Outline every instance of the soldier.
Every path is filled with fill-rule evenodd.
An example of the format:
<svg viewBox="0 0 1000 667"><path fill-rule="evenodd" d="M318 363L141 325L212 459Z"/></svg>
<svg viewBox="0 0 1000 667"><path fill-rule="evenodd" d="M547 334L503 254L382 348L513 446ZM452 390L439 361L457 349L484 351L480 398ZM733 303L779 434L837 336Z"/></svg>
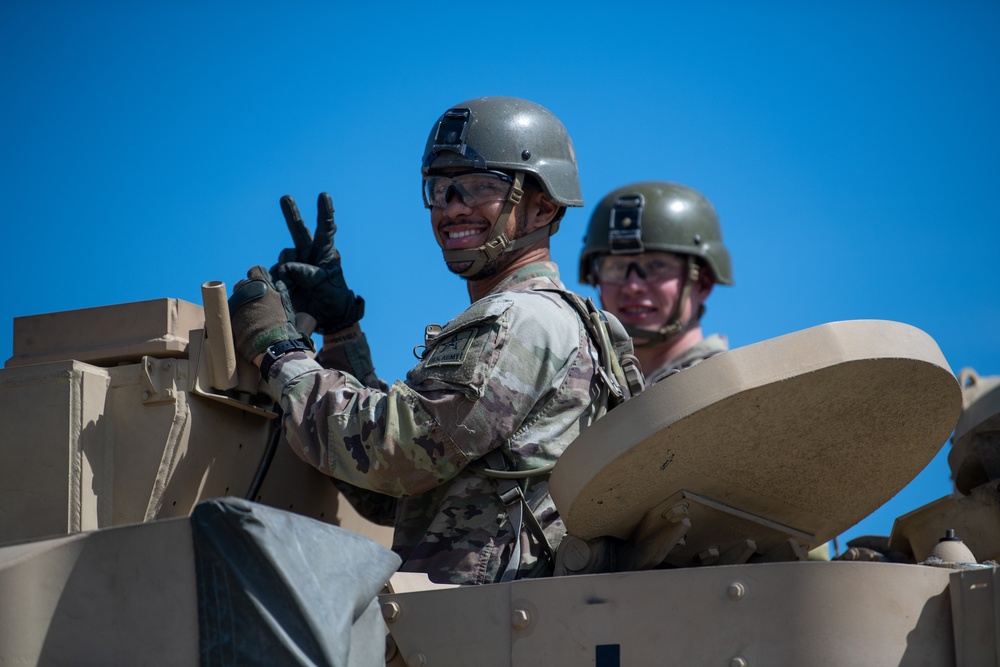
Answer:
<svg viewBox="0 0 1000 667"><path fill-rule="evenodd" d="M433 582L478 584L551 574L554 550L566 532L547 490L548 471L568 444L586 427L626 395L617 355L632 352L628 335L612 316L603 327L618 347L600 345L584 300L566 291L550 258L549 241L567 207L582 205L574 148L562 123L543 106L518 98L486 97L458 104L438 118L427 141L422 164L424 202L448 268L466 280L472 306L444 326L427 326L421 359L404 380L387 386L376 379L360 325L365 303L346 287L334 242L333 208L328 194L320 195L316 236L313 240L288 196L281 203L297 246L282 253L271 282L262 267L253 267L230 299L234 336L239 354L258 363L270 394L281 406L285 437L300 457L324 472L355 487L397 498L393 549L403 558L402 571L426 572ZM291 307L314 316L325 339L317 362L307 355L309 343L289 322Z"/></svg>
<svg viewBox="0 0 1000 667"><path fill-rule="evenodd" d="M641 182L618 188L604 197L592 215L580 260L579 281L598 287L603 307L618 317L633 338L635 349L648 386L672 374L728 349L728 340L718 333L704 338L701 322L707 300L715 284L733 285L730 254L723 244L718 217L712 204L699 192L683 185L665 182Z"/></svg>

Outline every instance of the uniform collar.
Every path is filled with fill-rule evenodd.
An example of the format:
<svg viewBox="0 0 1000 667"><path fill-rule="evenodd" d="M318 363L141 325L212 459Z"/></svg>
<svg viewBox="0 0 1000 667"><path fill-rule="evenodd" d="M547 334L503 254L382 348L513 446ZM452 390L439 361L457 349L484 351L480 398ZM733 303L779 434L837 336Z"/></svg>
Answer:
<svg viewBox="0 0 1000 667"><path fill-rule="evenodd" d="M566 289L560 279L558 266L553 261L542 261L529 264L516 270L499 283L491 292L491 294L509 291L521 291L558 288L562 290Z"/></svg>

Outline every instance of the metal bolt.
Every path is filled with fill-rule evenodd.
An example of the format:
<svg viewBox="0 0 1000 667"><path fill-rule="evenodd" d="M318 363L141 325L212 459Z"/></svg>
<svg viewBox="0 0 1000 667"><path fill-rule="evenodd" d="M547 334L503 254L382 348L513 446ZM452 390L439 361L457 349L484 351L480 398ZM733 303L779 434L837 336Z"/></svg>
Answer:
<svg viewBox="0 0 1000 667"><path fill-rule="evenodd" d="M681 503L672 507L661 514L661 518L668 520L675 523L683 519L688 513L688 509L686 504Z"/></svg>
<svg viewBox="0 0 1000 667"><path fill-rule="evenodd" d="M524 150L523 150L521 154L522 160L529 160L531 157L531 151L526 149Z"/></svg>
<svg viewBox="0 0 1000 667"><path fill-rule="evenodd" d="M524 629L530 624L530 615L525 609L514 609L512 616L512 626L518 629Z"/></svg>
<svg viewBox="0 0 1000 667"><path fill-rule="evenodd" d="M717 546L712 546L698 553L696 557L700 564L705 565L709 565L717 561L720 556L720 552Z"/></svg>
<svg viewBox="0 0 1000 667"><path fill-rule="evenodd" d="M734 582L729 585L727 589L727 596L734 601L738 601L744 598L746 593L745 587L740 582Z"/></svg>
<svg viewBox="0 0 1000 667"><path fill-rule="evenodd" d="M407 667L424 667L427 663L427 658L423 653L419 652L413 652L406 661Z"/></svg>
<svg viewBox="0 0 1000 667"><path fill-rule="evenodd" d="M399 617L401 610L399 604L395 600L382 605L381 609L384 620L388 622L394 621Z"/></svg>
<svg viewBox="0 0 1000 667"><path fill-rule="evenodd" d="M152 393L147 390L143 390L145 391L142 391L142 400L145 401L149 400L151 398L151 394Z"/></svg>
<svg viewBox="0 0 1000 667"><path fill-rule="evenodd" d="M733 658L730 662L730 667L748 667L748 661L742 657L737 656Z"/></svg>

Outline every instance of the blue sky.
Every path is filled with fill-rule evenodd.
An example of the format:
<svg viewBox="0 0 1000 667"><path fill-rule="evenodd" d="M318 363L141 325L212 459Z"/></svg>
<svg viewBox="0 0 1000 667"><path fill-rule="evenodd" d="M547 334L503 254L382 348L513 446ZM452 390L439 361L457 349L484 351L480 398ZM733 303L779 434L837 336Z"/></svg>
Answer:
<svg viewBox="0 0 1000 667"><path fill-rule="evenodd" d="M419 164L424 141L437 115L456 102L483 95L523 96L549 107L567 125L578 155L585 208L570 210L552 247L567 284L590 296L576 281L576 260L591 209L608 190L637 180L673 180L700 189L716 205L733 258L736 285L713 293L704 325L738 347L838 319L889 319L917 326L935 338L954 371L971 366L986 375L1000 374L997 185L1000 177L1000 2L848 2L824 9L791 2L703 2L540 3L517 14L510 5L329 3L74 2L0 3L1 90L0 212L5 237L0 257L10 279L0 303L0 357L10 357L15 316L166 297L199 302L202 282L221 279L231 287L253 263L270 265L288 240L277 199L291 193L310 222L319 191L330 191L337 209L338 239L349 284L369 303L364 323L382 378L404 377L426 323L447 321L468 303L463 283L446 271L420 200ZM879 511L844 535L889 534L894 517L951 492L944 449L916 480Z"/></svg>

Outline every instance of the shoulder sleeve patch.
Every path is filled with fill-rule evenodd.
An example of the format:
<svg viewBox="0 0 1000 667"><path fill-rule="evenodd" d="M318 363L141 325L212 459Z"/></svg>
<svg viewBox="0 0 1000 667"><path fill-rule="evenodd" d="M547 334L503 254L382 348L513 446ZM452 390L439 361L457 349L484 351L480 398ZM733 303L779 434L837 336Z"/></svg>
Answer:
<svg viewBox="0 0 1000 667"><path fill-rule="evenodd" d="M512 303L509 299L493 297L480 300L446 325L427 345L423 359L407 374L407 384L417 390L434 390L457 391L474 400L482 395L486 380L498 355L498 349L504 346L507 334L505 316Z"/></svg>
<svg viewBox="0 0 1000 667"><path fill-rule="evenodd" d="M424 365L428 368L438 366L462 366L477 334L476 329L465 329L456 333L436 344L428 356Z"/></svg>

